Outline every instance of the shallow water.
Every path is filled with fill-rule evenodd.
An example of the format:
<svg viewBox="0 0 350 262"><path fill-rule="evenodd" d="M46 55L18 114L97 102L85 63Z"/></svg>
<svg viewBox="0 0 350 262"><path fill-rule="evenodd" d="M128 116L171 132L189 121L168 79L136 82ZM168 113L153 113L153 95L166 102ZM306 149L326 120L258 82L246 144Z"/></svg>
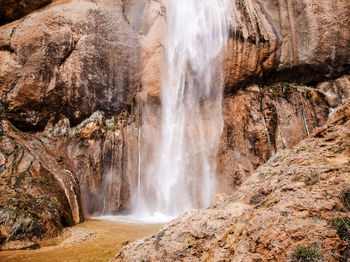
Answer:
<svg viewBox="0 0 350 262"><path fill-rule="evenodd" d="M143 225L152 224L163 224L168 222L176 218L177 217L174 217L168 216L158 212L155 212L151 214L139 215L130 214L128 215L108 216L101 216L96 218L99 219L108 220L112 221L129 224L145 224Z"/></svg>
<svg viewBox="0 0 350 262"><path fill-rule="evenodd" d="M40 242L42 248L35 250L6 251L0 252L0 261L23 261L32 262L36 261L45 262L65 261L69 262L82 261L107 261L115 256L118 251L128 242L134 241L155 233L162 227L162 224L145 224L127 223L123 223L110 220L91 219L81 224L75 226L63 235L57 238ZM81 237L93 232L94 236L80 243Z"/></svg>

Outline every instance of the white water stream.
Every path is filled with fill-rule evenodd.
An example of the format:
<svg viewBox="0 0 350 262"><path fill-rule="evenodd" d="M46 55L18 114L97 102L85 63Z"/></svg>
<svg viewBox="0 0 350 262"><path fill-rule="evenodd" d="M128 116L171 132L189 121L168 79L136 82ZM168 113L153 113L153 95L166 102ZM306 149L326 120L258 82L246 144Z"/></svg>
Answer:
<svg viewBox="0 0 350 262"><path fill-rule="evenodd" d="M260 111L263 123L264 128L266 133L266 135L268 142L269 147L271 154L272 157L275 153L274 147L273 147L270 134L269 129L267 127L266 120L264 116L263 109L264 98L262 98L260 102Z"/></svg>
<svg viewBox="0 0 350 262"><path fill-rule="evenodd" d="M167 11L167 30L165 52L165 61L161 91L161 111L160 136L158 141L153 141L155 156L147 168L142 171L142 184L138 189L137 203L134 209L134 215L149 217L155 214L159 216L174 217L186 210L208 206L213 199L216 185L215 174L215 158L223 127L222 110L222 99L223 85L221 61L221 55L227 40L228 20L226 0L177 0L170 1Z"/></svg>

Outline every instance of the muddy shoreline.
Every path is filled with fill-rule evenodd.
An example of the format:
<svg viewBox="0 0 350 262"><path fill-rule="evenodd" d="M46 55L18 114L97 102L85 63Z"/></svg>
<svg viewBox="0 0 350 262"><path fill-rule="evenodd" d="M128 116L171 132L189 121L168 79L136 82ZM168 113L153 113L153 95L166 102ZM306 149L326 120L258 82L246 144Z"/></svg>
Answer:
<svg viewBox="0 0 350 262"><path fill-rule="evenodd" d="M107 261L115 256L116 253L125 245L136 240L157 232L163 226L160 224L129 224L112 221L95 219L89 219L85 222L77 225L71 228L67 228L59 237L53 239L41 240L39 249L31 250L0 251L0 261L9 262L17 262L21 261L30 262L38 261L42 262L63 261Z"/></svg>

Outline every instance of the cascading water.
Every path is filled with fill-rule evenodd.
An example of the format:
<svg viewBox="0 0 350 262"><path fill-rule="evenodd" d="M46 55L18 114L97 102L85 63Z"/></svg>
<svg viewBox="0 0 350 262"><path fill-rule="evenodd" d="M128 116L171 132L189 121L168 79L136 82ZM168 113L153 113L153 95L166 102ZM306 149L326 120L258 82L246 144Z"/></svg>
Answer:
<svg viewBox="0 0 350 262"><path fill-rule="evenodd" d="M299 96L299 104L302 115L305 128L307 136L310 136L309 126L308 125L306 116L303 104ZM302 94L300 90L298 90L300 95L302 96Z"/></svg>
<svg viewBox="0 0 350 262"><path fill-rule="evenodd" d="M139 201L141 196L141 141L142 127L142 123L141 118L142 120L141 109L141 98L139 102L138 113L138 140L137 138L138 144L137 149L138 153L138 157L137 166L138 164L137 173L137 201Z"/></svg>
<svg viewBox="0 0 350 262"><path fill-rule="evenodd" d="M283 148L286 149L287 147L287 142L283 135L282 130L279 124L278 129L279 127L279 132L281 137Z"/></svg>
<svg viewBox="0 0 350 262"><path fill-rule="evenodd" d="M306 130L307 136L310 136L309 126L308 125L306 116L303 105L301 103L301 110L303 118L304 124Z"/></svg>
<svg viewBox="0 0 350 262"><path fill-rule="evenodd" d="M221 54L227 41L228 23L226 0L177 0L170 2L167 12L167 41L165 49L166 60L161 92L161 108L162 112L161 125L161 135L158 146L154 149L155 157L146 171L142 181L141 195L135 209L136 213L147 215L158 213L175 216L186 210L208 206L213 198L215 190L215 157L223 126L222 113L222 92L223 87L221 63Z"/></svg>
<svg viewBox="0 0 350 262"><path fill-rule="evenodd" d="M269 129L267 127L266 120L264 116L263 109L264 98L262 98L260 102L260 107L261 115L263 123L264 128L266 133L267 138L269 147L271 154L272 157L275 153L274 147L273 147L270 134Z"/></svg>

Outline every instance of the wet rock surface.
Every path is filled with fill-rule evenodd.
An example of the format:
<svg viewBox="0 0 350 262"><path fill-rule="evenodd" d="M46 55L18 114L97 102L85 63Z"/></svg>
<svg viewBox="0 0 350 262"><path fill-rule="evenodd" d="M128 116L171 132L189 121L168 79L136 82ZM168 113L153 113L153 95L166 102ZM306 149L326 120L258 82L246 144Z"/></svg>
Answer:
<svg viewBox="0 0 350 262"><path fill-rule="evenodd" d="M349 56L350 35L349 30L343 30L350 27L348 16L350 5L349 1L345 0L328 1L322 2L315 0L292 1L250 0L235 0L228 3L228 16L230 17L229 40L223 55L224 57L223 70L225 82L225 93L232 93L251 83L266 84L283 81L305 84L316 83L329 78L333 79L347 73L350 65ZM163 66L166 25L166 1L151 1L144 5L144 21L142 25L142 81L144 93L157 98L160 93L161 74Z"/></svg>
<svg viewBox="0 0 350 262"><path fill-rule="evenodd" d="M322 92L319 92L314 88L283 82L267 86L259 87L256 85L240 91L231 96L224 97L223 103L224 128L220 146L217 155L217 173L219 188L219 192L232 192L262 164L266 162L270 157L286 148L291 148L304 139L317 127L322 126L328 118L329 110L328 101Z"/></svg>
<svg viewBox="0 0 350 262"><path fill-rule="evenodd" d="M139 123L138 103L152 102L147 125L156 130L159 119L159 98L165 39L166 17L166 1L115 1L109 0L83 1L57 0L46 7L32 11L51 1L22 1L7 1L6 9L0 2L0 13L6 17L0 17L0 92L0 117L10 121L0 144L0 187L3 192L0 203L4 215L0 227L0 243L17 239L29 239L25 246L29 246L33 237L54 236L65 226L82 221L81 208L88 214L116 213L130 207L131 196L137 185L138 148L137 144ZM325 1L268 1L234 0L229 8L231 17L230 38L224 54L224 66L225 92L223 101L224 131L217 159L217 169L220 191L230 193L249 184L246 180L272 188L255 175L249 178L251 174L271 157L293 154L289 150L326 122L330 109L342 104L349 98L349 44L350 39L349 0ZM161 234L157 237L156 251L166 247L170 231L179 239L174 246L180 252L170 258L180 260L187 256L201 260L207 251L216 258L225 257L232 248L231 242L226 246L222 233L233 223L251 213L251 209L265 199L269 193L260 188L261 192L243 195L251 201L234 202L236 213L229 206L230 198L218 202L218 208L198 214L190 213L176 221L186 233L182 235L171 226ZM246 244L256 259L268 249L274 257L284 259L273 242L262 242L258 239L250 239ZM275 235L280 246L293 248L303 238L287 232L285 236ZM301 184L314 183L318 177L306 178L308 167L317 169L323 162L317 158L314 165L306 161L305 174L300 174ZM326 245L329 250L339 250L339 238L321 220L320 229L325 229L334 239ZM206 214L214 222L209 226L204 223L187 233L187 220L200 221ZM312 143L311 147L302 145L297 151L302 155L311 148L316 155L322 150ZM338 199L338 189L332 189L328 198L315 194L311 199ZM144 163L150 162L152 151L142 155ZM294 190L304 199L306 194L302 187ZM234 253L246 255L244 247L239 246ZM278 219L283 219L276 210L269 218ZM157 132L153 132L151 141L157 141ZM326 149L337 145L324 142ZM301 167L304 162L299 159L295 167ZM251 228L258 236L261 228ZM289 170L288 164L280 162L284 169ZM232 239L240 244L241 235ZM320 232L318 239L329 237ZM44 204L48 206L48 211L41 211ZM154 251L151 238L149 251ZM79 186L83 203L79 202ZM301 216L300 221L304 224L306 217ZM291 236L291 242L282 242ZM282 181L285 176L275 175ZM265 233L260 238L269 238ZM310 83L307 87L300 83ZM11 140L6 132L11 132ZM276 188L281 186L277 181Z"/></svg>
<svg viewBox="0 0 350 262"><path fill-rule="evenodd" d="M23 134L6 120L2 120L1 125L1 136L0 149L4 160L1 164L0 177L0 190L1 194L0 201L0 228L1 244L7 242L4 249L21 248L31 248L36 247L36 240L46 237L53 237L57 236L63 227L70 226L82 222L83 218L80 199L80 190L77 179L74 173L59 163L52 155L48 153L43 142L28 134ZM26 242L16 244L15 240L26 240Z"/></svg>
<svg viewBox="0 0 350 262"><path fill-rule="evenodd" d="M224 72L228 90L239 88L242 84L252 82L275 82L280 81L304 83L318 82L328 78L333 78L345 73L349 68L349 56L348 49L350 38L349 31L342 29L349 27L348 13L350 8L350 4L347 0L328 1L324 2L314 1L272 1L268 0L246 1L232 1L231 15L233 19L231 29L231 36L226 53L226 61L224 65Z"/></svg>
<svg viewBox="0 0 350 262"><path fill-rule="evenodd" d="M137 173L137 131L135 117L124 112L119 115L108 119L102 112L96 112L76 127L70 127L69 119L65 118L61 119L55 126L49 127L44 131L42 135L48 142L47 148L52 154L56 154L60 162L68 166L77 176L81 190L82 201L85 214L95 216L105 214L115 214L124 209L130 207L130 188Z"/></svg>
<svg viewBox="0 0 350 262"><path fill-rule="evenodd" d="M344 218L349 215L348 193L350 189L350 171L349 167L350 155L350 102L337 109L327 123L325 127L316 129L312 135L293 148L278 153L242 184L238 191L231 196L217 195L217 201L210 208L188 212L168 224L157 234L130 244L120 251L113 261L133 261L137 260L152 261L300 261L302 250L309 250L322 261L346 261L349 254L349 242L334 225L334 221Z"/></svg>

